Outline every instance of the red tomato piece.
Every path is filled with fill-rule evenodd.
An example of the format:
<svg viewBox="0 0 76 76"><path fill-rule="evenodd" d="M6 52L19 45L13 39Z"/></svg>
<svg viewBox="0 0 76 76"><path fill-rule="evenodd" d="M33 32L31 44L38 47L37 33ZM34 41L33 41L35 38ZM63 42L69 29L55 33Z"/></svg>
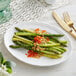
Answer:
<svg viewBox="0 0 76 76"><path fill-rule="evenodd" d="M47 37L46 40L49 41L51 40Z"/></svg>
<svg viewBox="0 0 76 76"><path fill-rule="evenodd" d="M26 53L25 55L27 55Z"/></svg>
<svg viewBox="0 0 76 76"><path fill-rule="evenodd" d="M27 56L28 57L34 57L38 56L38 53L34 52L33 50L29 50Z"/></svg>
<svg viewBox="0 0 76 76"><path fill-rule="evenodd" d="M40 31L40 29L38 28L36 29L34 30L36 31Z"/></svg>
<svg viewBox="0 0 76 76"><path fill-rule="evenodd" d="M41 36L38 36L34 37L34 42L36 42L40 44L41 42L42 37Z"/></svg>
<svg viewBox="0 0 76 76"><path fill-rule="evenodd" d="M47 30L42 30L42 33L45 33L46 31Z"/></svg>

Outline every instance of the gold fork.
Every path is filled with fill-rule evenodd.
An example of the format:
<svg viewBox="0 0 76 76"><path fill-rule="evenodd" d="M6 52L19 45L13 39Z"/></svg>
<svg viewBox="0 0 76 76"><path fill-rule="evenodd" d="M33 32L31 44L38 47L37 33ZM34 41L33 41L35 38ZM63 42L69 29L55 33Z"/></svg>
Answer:
<svg viewBox="0 0 76 76"><path fill-rule="evenodd" d="M74 26L73 27L74 23L73 21L72 21L68 12L64 12L63 14L64 20L67 24L69 26L74 29L75 33L76 31L76 30Z"/></svg>

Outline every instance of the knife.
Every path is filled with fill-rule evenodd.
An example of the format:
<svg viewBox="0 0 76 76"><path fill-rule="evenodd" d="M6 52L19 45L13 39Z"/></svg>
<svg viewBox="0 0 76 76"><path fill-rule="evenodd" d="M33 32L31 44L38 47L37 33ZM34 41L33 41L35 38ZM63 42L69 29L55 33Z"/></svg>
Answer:
<svg viewBox="0 0 76 76"><path fill-rule="evenodd" d="M64 22L58 14L54 11L53 10L52 15L56 21L64 30L70 34L76 39L76 33Z"/></svg>

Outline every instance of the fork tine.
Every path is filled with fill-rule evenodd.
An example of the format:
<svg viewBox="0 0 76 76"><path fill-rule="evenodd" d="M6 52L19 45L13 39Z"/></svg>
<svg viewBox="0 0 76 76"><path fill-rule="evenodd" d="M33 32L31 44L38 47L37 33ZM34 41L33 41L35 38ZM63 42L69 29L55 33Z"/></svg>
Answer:
<svg viewBox="0 0 76 76"><path fill-rule="evenodd" d="M76 33L76 30L73 25L74 24L70 17L69 13L68 12L64 12L63 14L64 20L69 26L73 28Z"/></svg>
<svg viewBox="0 0 76 76"><path fill-rule="evenodd" d="M66 19L65 12L63 13L64 19L65 21Z"/></svg>
<svg viewBox="0 0 76 76"><path fill-rule="evenodd" d="M66 23L69 22L69 18L66 12L63 13L64 19L64 20Z"/></svg>
<svg viewBox="0 0 76 76"><path fill-rule="evenodd" d="M69 20L71 20L70 16L68 12L66 12L66 14Z"/></svg>
<svg viewBox="0 0 76 76"><path fill-rule="evenodd" d="M66 12L68 18L69 17L70 19L70 16L68 12Z"/></svg>
<svg viewBox="0 0 76 76"><path fill-rule="evenodd" d="M71 21L72 24L74 22L72 21L68 12L66 12L67 17L69 21Z"/></svg>
<svg viewBox="0 0 76 76"><path fill-rule="evenodd" d="M67 11L66 14L68 21L70 21L70 17Z"/></svg>
<svg viewBox="0 0 76 76"><path fill-rule="evenodd" d="M67 22L66 15L65 17L65 12L63 13L64 21Z"/></svg>

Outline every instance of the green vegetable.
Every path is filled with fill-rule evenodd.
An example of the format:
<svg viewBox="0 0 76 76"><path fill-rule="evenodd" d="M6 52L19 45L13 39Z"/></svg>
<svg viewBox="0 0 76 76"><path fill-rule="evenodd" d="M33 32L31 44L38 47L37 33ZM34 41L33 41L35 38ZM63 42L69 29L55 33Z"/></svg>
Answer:
<svg viewBox="0 0 76 76"><path fill-rule="evenodd" d="M0 64L3 64L4 60L4 58L1 52L0 53Z"/></svg>
<svg viewBox="0 0 76 76"><path fill-rule="evenodd" d="M20 32L23 32L20 28L16 27L15 28L16 30Z"/></svg>
<svg viewBox="0 0 76 76"><path fill-rule="evenodd" d="M54 37L52 38L50 38L50 40L54 40L53 41L61 44L61 45L66 47L67 45L63 42ZM67 44L67 41L66 42Z"/></svg>
<svg viewBox="0 0 76 76"><path fill-rule="evenodd" d="M12 72L12 68L7 68L7 72L11 74Z"/></svg>
<svg viewBox="0 0 76 76"><path fill-rule="evenodd" d="M29 45L32 45L33 41L29 40L25 38L20 37L15 35L14 37L17 37L12 39L14 41L19 41ZM56 44L41 44L38 46L43 47L48 47L59 46L61 44L58 43L54 43Z"/></svg>
<svg viewBox="0 0 76 76"><path fill-rule="evenodd" d="M62 53L66 52L65 51L59 48L55 47L53 47L53 48Z"/></svg>
<svg viewBox="0 0 76 76"><path fill-rule="evenodd" d="M58 43L54 44L41 44L38 46L43 47L51 47L60 46L60 44Z"/></svg>
<svg viewBox="0 0 76 76"><path fill-rule="evenodd" d="M26 29L21 29L17 27L14 28L19 32L15 32L13 37L12 40L15 44L16 45L10 45L10 47L15 49L18 48L24 48L30 50L32 50L39 53L40 54L47 57L55 59L60 58L61 58L63 53L67 51L67 49L65 49L65 46L67 46L67 41L61 40L59 40L59 37L63 37L65 35L61 34L50 34L42 33L38 34L33 31ZM41 36L47 39L47 36L50 40L51 41L47 41L43 44L36 44L35 46L34 41L34 37L36 37L37 36ZM38 47L40 48L38 48L32 49L35 47L33 46ZM10 69L9 67L8 72ZM43 50L40 50L41 49Z"/></svg>
<svg viewBox="0 0 76 76"><path fill-rule="evenodd" d="M25 38L24 38L14 35L14 38L11 39L14 41L20 41L24 43L31 44L34 42L30 40L29 40Z"/></svg>
<svg viewBox="0 0 76 76"><path fill-rule="evenodd" d="M7 61L3 64L6 65L7 71L8 73L12 73L12 70L11 65L12 65L10 61Z"/></svg>
<svg viewBox="0 0 76 76"><path fill-rule="evenodd" d="M21 29L17 27L15 27L16 30L20 32L24 32L35 33L33 31L26 29Z"/></svg>
<svg viewBox="0 0 76 76"><path fill-rule="evenodd" d="M38 49L39 52L50 55L58 55L56 53L47 51L45 50L39 51ZM37 50L36 49L36 51L37 51Z"/></svg>
<svg viewBox="0 0 76 76"><path fill-rule="evenodd" d="M60 43L67 44L67 41L60 41Z"/></svg>
<svg viewBox="0 0 76 76"><path fill-rule="evenodd" d="M10 45L11 48L22 48L22 46L16 45Z"/></svg>
<svg viewBox="0 0 76 76"><path fill-rule="evenodd" d="M45 50L53 52L57 54L61 54L61 52L53 48L45 48Z"/></svg>
<svg viewBox="0 0 76 76"><path fill-rule="evenodd" d="M21 32L16 32L15 35L22 36L38 36L36 35L42 36L43 35L49 37L51 36L56 37L61 37L65 35L59 34L39 34L33 33Z"/></svg>
<svg viewBox="0 0 76 76"><path fill-rule="evenodd" d="M0 53L0 66L3 70L4 68L2 67L5 66L6 66L6 70L8 73L12 73L12 62L10 61L6 61L3 56L1 52ZM2 65L3 65L3 66L2 66Z"/></svg>
<svg viewBox="0 0 76 76"><path fill-rule="evenodd" d="M43 54L43 56L48 57L53 59L57 59L62 57L62 55L53 55Z"/></svg>

